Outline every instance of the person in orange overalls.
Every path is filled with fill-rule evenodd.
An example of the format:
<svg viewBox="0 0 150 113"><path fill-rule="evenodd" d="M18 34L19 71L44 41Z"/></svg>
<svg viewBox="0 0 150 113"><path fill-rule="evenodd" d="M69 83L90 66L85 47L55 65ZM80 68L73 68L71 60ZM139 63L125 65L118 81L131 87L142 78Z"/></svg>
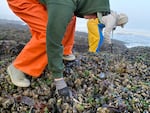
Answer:
<svg viewBox="0 0 150 113"><path fill-rule="evenodd" d="M31 32L32 36L31 40L29 41L20 53L13 62L14 63L10 66L13 66L19 70L15 72L20 78L15 79L11 78L12 82L17 86L22 87L27 87L30 85L30 81L25 77L24 73L29 75L30 76L35 77L39 77L45 68L48 63L46 51L46 29L48 18L47 10L46 10L45 6L39 3L38 0L32 0L30 1L26 0L26 5L25 3L24 5L25 1L23 0L24 1L20 0L19 2L16 2L16 0L8 0L8 4L12 11L25 22L27 23ZM63 53L63 59L71 61L71 60L75 60L75 56L72 54L72 50L74 42L75 27L76 21L76 17L74 16L73 15L72 19L68 25L66 32L62 41L62 45L64 46ZM11 72L7 72L10 74L11 74Z"/></svg>

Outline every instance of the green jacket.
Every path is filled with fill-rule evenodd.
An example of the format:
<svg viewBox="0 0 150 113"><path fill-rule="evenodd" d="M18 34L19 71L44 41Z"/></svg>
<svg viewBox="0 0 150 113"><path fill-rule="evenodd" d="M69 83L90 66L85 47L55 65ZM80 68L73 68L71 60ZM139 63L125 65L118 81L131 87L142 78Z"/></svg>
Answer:
<svg viewBox="0 0 150 113"><path fill-rule="evenodd" d="M71 19L74 13L77 17L82 17L85 15L91 14L99 12L108 12L110 11L109 0L40 0L40 2L46 5L48 13L48 18L46 42L48 59L48 66L50 70L51 70L54 77L54 78L58 78L63 77L63 68L64 70L62 59L63 51L63 47L61 43L63 37L66 30L66 28Z"/></svg>

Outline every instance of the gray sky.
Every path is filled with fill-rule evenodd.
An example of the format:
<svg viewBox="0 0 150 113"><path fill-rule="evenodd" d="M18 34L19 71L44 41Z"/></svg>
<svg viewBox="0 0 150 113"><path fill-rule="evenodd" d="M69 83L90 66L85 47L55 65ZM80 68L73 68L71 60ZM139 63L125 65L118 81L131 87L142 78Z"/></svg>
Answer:
<svg viewBox="0 0 150 113"><path fill-rule="evenodd" d="M110 0L111 8L112 9L117 11L118 12L124 12L128 15L129 19L129 23L128 23L127 27L131 28L140 29L144 29L150 31L150 12L149 14L150 8L150 0Z"/></svg>
<svg viewBox="0 0 150 113"><path fill-rule="evenodd" d="M129 21L127 25L126 24L126 28L135 29L147 30L150 31L150 14L149 12L150 8L149 4L150 6L150 0L110 0L111 9L117 11L119 13L121 13L122 12L127 14L129 18ZM6 2L6 0L1 0L0 5L0 18L1 18L5 19L3 18L9 19L18 20L19 18L15 16L9 8Z"/></svg>

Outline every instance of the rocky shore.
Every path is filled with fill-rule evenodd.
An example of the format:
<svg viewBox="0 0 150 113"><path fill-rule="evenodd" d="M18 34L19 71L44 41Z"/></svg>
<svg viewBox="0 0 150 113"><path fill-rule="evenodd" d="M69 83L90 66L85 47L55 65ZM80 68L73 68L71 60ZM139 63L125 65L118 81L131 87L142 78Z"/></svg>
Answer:
<svg viewBox="0 0 150 113"><path fill-rule="evenodd" d="M0 21L0 113L149 113L150 111L150 47L141 47L127 48L123 42L117 40L113 40L113 46L107 49L102 47L100 53L92 53L88 52L88 45L87 34L80 32L76 32L74 48L73 49L74 53L76 56L76 62L71 64L66 64L66 67L64 71L64 76L67 83L70 89L72 90L74 98L62 98L56 93L51 73L46 69L39 78L34 78L28 77L31 81L31 86L27 88L21 88L17 87L12 84L8 75L6 71L7 67L13 60L22 49L25 43L29 41L31 35L29 31L27 26L23 26L17 23L12 22L3 20L4 21Z"/></svg>

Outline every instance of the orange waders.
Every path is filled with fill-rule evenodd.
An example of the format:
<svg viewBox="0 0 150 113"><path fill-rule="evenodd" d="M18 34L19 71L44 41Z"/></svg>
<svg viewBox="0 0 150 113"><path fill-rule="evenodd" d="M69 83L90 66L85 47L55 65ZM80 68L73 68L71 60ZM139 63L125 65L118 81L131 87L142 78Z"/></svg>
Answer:
<svg viewBox="0 0 150 113"><path fill-rule="evenodd" d="M46 9L43 5L38 2L38 0L7 0L9 6L16 15L20 17L23 21L27 23L30 29L32 36L31 40L29 41L21 52L14 61L13 64L16 68L29 75L35 77L39 77L45 68L48 63L46 51L46 27L48 19L48 17ZM68 55L72 53L72 50L74 41L75 25L76 21L76 17L74 16L68 26L66 32L62 41L62 43L64 46L64 55Z"/></svg>

